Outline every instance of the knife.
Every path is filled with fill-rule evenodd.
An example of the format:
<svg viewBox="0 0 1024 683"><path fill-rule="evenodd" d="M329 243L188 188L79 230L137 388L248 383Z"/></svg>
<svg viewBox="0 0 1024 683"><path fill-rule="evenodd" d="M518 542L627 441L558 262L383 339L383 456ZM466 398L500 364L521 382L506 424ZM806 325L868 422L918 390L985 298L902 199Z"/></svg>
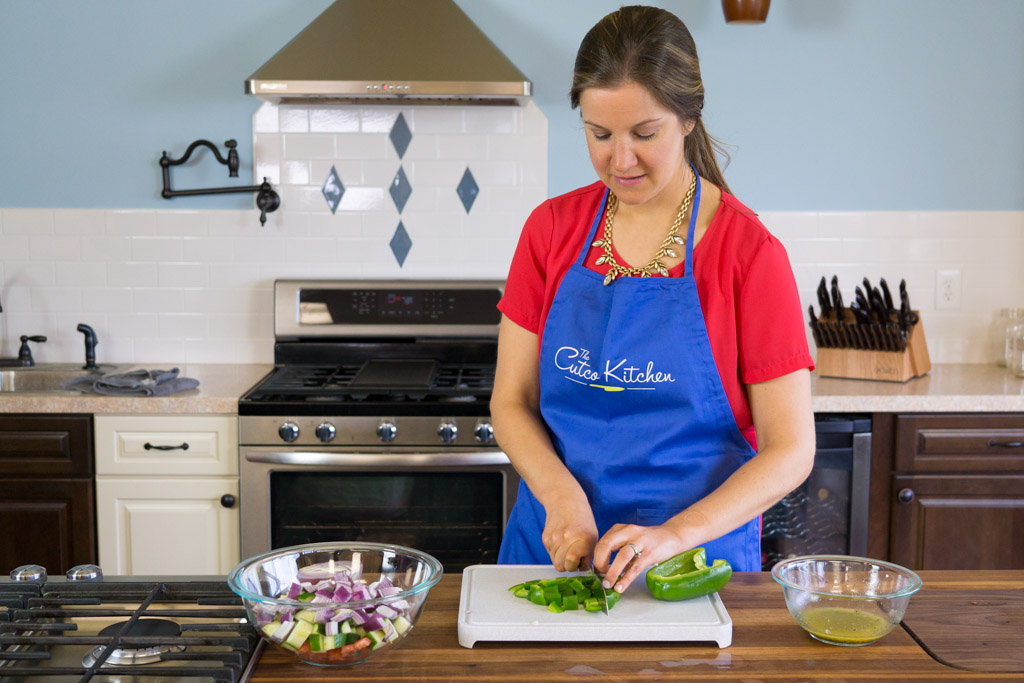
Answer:
<svg viewBox="0 0 1024 683"><path fill-rule="evenodd" d="M602 611L606 616L610 614L607 605L607 595L606 590L603 585L604 576L597 573L593 563L593 558L591 557L589 561L590 569L590 574L595 577L597 588L601 594L601 601Z"/></svg>
<svg viewBox="0 0 1024 683"><path fill-rule="evenodd" d="M822 314L822 320L826 320L829 316L832 308L827 289L826 278L823 276L818 286L817 293L818 299Z"/></svg>
<svg viewBox="0 0 1024 683"><path fill-rule="evenodd" d="M834 275L831 282L831 291L832 301L835 311L835 319L841 322L844 318L844 312L842 296L839 290L838 283L838 277Z"/></svg>
<svg viewBox="0 0 1024 683"><path fill-rule="evenodd" d="M813 305L811 305L808 310L810 318L810 326L816 346L820 348L824 346L823 344L822 335L818 325L818 321L815 315Z"/></svg>
<svg viewBox="0 0 1024 683"><path fill-rule="evenodd" d="M889 288L885 279L881 277L879 283L887 310L891 311L895 310L894 302Z"/></svg>

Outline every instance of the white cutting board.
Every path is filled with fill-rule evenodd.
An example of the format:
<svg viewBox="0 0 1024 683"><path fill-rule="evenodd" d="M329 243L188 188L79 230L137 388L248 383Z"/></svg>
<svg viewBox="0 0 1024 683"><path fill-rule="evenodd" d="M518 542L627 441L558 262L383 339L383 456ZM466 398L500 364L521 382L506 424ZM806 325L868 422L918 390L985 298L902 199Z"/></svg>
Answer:
<svg viewBox="0 0 1024 683"><path fill-rule="evenodd" d="M575 641L598 642L675 641L714 641L722 648L730 646L732 638L732 620L718 594L675 602L656 600L648 592L643 577L638 578L627 589L608 615L582 610L554 613L525 599L516 597L507 588L529 580L552 578L574 574L557 573L550 565L472 565L463 571L457 636L461 646L471 648L478 641Z"/></svg>

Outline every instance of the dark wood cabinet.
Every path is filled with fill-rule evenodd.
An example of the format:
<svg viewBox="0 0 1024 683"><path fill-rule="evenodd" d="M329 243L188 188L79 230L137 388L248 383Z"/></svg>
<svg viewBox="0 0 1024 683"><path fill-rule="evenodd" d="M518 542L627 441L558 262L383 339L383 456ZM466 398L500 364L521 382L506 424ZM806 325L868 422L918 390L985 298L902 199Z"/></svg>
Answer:
<svg viewBox="0 0 1024 683"><path fill-rule="evenodd" d="M893 425L892 475L888 489L890 509L889 560L914 569L1024 569L1024 451L1024 414L917 414L896 416Z"/></svg>
<svg viewBox="0 0 1024 683"><path fill-rule="evenodd" d="M96 562L96 547L92 415L35 415L9 414L0 416L0 531L4 540L0 545L0 572L5 573L22 564L40 564L52 575L63 573L75 565Z"/></svg>

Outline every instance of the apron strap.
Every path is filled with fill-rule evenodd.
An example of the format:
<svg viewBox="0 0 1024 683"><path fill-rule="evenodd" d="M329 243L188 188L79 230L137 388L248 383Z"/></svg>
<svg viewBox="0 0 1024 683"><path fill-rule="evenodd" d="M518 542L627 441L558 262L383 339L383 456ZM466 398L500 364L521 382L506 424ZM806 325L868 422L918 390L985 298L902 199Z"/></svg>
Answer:
<svg viewBox="0 0 1024 683"><path fill-rule="evenodd" d="M603 194L602 200L591 227L588 236L583 245L576 264L582 267L584 265L586 257L590 250L592 244L595 240L597 230L604 214L610 191L607 186Z"/></svg>
<svg viewBox="0 0 1024 683"><path fill-rule="evenodd" d="M701 182L695 166L691 163L690 165L695 178L696 188L692 206L691 217L688 228L686 246L686 251L683 278L694 278L693 257L693 249L696 221L700 203L701 187Z"/></svg>

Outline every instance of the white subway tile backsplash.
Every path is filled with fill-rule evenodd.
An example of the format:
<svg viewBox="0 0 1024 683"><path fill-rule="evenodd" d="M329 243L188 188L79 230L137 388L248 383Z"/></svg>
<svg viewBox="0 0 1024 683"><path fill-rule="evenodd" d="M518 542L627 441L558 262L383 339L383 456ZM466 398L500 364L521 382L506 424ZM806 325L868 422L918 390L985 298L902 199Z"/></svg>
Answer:
<svg viewBox="0 0 1024 683"><path fill-rule="evenodd" d="M106 287L106 272L102 265L96 263L82 262L66 262L61 264L59 268L55 269L55 277L57 286L82 287Z"/></svg>
<svg viewBox="0 0 1024 683"><path fill-rule="evenodd" d="M328 134L294 134L290 133L283 135L282 150L282 159L286 160L317 159L328 159L335 157L335 149L334 144L335 136ZM354 139L361 136L353 135Z"/></svg>
<svg viewBox="0 0 1024 683"><path fill-rule="evenodd" d="M469 134L498 135L517 134L520 129L521 109L517 107L468 107L464 109L465 132Z"/></svg>
<svg viewBox="0 0 1024 683"><path fill-rule="evenodd" d="M281 178L280 183L285 184L305 185L310 183L310 161L306 160L299 160L295 161L284 161L281 165Z"/></svg>
<svg viewBox="0 0 1024 683"><path fill-rule="evenodd" d="M147 313L162 314L168 312L184 312L184 295L181 289L157 288L136 288L133 293L133 312L138 313Z"/></svg>
<svg viewBox="0 0 1024 683"><path fill-rule="evenodd" d="M443 135L460 134L465 133L465 107L436 107L425 106L416 108L411 117L406 115L407 121L414 136L425 134L439 134Z"/></svg>
<svg viewBox="0 0 1024 683"><path fill-rule="evenodd" d="M208 316L190 313L179 314L173 313L162 313L158 316L158 328L160 336L166 338L192 339L208 337Z"/></svg>
<svg viewBox="0 0 1024 683"><path fill-rule="evenodd" d="M279 118L280 114L278 106L270 103L263 103L253 116L253 131L255 134L262 133L278 133L280 130Z"/></svg>
<svg viewBox="0 0 1024 683"><path fill-rule="evenodd" d="M309 110L309 132L352 133L360 131L360 118L358 110L352 108L330 107L314 108Z"/></svg>
<svg viewBox="0 0 1024 683"><path fill-rule="evenodd" d="M46 262L61 261L75 261L80 259L80 255L82 239L80 236L62 235L34 235L29 238L29 257L33 260Z"/></svg>
<svg viewBox="0 0 1024 683"><path fill-rule="evenodd" d="M392 107L367 107L360 110L361 128L361 132L366 133L390 133L400 111ZM407 122L410 117L406 116Z"/></svg>
<svg viewBox="0 0 1024 683"><path fill-rule="evenodd" d="M81 261L95 264L91 267L103 270L102 263L127 261L131 259L132 241L140 238L125 236L113 236L92 237L82 242L80 255Z"/></svg>
<svg viewBox="0 0 1024 683"><path fill-rule="evenodd" d="M31 209L23 209L11 208L2 210L3 216L2 228L5 235L45 235L54 233L55 220L53 211L43 211Z"/></svg>
<svg viewBox="0 0 1024 683"><path fill-rule="evenodd" d="M30 251L29 246L29 236L16 234L0 234L0 259L7 262L19 262L29 260Z"/></svg>
<svg viewBox="0 0 1024 683"><path fill-rule="evenodd" d="M163 287L207 287L209 266L205 264L181 262L183 263L162 263L156 264L158 275L158 286Z"/></svg>
<svg viewBox="0 0 1024 683"><path fill-rule="evenodd" d="M156 234L157 212L149 210L107 210L106 215L106 223L105 230L108 235L125 236L142 236Z"/></svg>
<svg viewBox="0 0 1024 683"><path fill-rule="evenodd" d="M182 238L166 237L136 237L131 239L131 260L139 262L154 262L177 261L182 260L183 242Z"/></svg>
<svg viewBox="0 0 1024 683"><path fill-rule="evenodd" d="M157 272L154 264L149 264L125 262L106 263L108 286L119 287L144 287L157 285Z"/></svg>
<svg viewBox="0 0 1024 683"><path fill-rule="evenodd" d="M114 288L103 286L94 287L84 287L82 291L82 312L87 314L91 313L108 314L112 313L121 314L129 314L133 312L134 288Z"/></svg>
<svg viewBox="0 0 1024 683"><path fill-rule="evenodd" d="M395 208L390 197L383 187L354 187L347 188L338 206L338 211L379 211L388 207Z"/></svg>
<svg viewBox="0 0 1024 683"><path fill-rule="evenodd" d="M332 157L344 160L377 160L393 158L397 158L387 134L338 134L333 137L334 143L334 152L329 157L324 157L317 154L309 155L311 159Z"/></svg>
<svg viewBox="0 0 1024 683"><path fill-rule="evenodd" d="M173 237L181 237L185 236L200 237L206 236L209 232L210 212L174 210L165 212L161 211L156 214L156 234L160 236Z"/></svg>
<svg viewBox="0 0 1024 683"><path fill-rule="evenodd" d="M298 106L281 106L278 108L279 114L279 130L283 133L304 133L309 131L309 111L306 107Z"/></svg>
<svg viewBox="0 0 1024 683"><path fill-rule="evenodd" d="M102 235L105 231L106 212L102 209L87 210L83 209L58 209L54 212L54 235Z"/></svg>
<svg viewBox="0 0 1024 683"><path fill-rule="evenodd" d="M35 313L45 314L50 313L65 313L82 311L82 297L81 290L76 287L32 287L31 294L31 310Z"/></svg>

